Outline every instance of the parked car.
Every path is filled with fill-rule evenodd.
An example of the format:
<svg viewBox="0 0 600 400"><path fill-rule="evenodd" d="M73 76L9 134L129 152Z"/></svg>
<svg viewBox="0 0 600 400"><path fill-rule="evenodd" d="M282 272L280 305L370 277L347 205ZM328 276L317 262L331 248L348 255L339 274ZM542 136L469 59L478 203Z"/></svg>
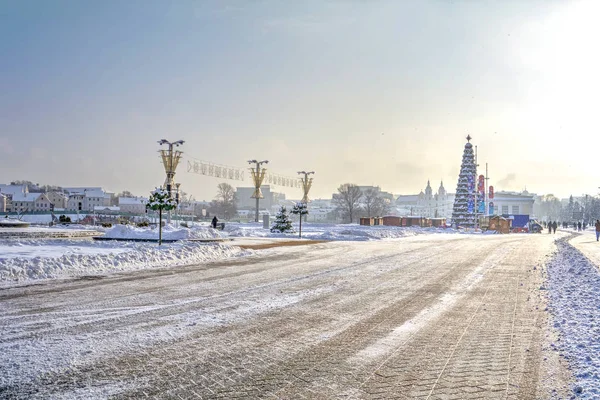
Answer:
<svg viewBox="0 0 600 400"><path fill-rule="evenodd" d="M542 224L535 220L530 220L529 223L529 232L534 233L541 233L543 232L543 228Z"/></svg>

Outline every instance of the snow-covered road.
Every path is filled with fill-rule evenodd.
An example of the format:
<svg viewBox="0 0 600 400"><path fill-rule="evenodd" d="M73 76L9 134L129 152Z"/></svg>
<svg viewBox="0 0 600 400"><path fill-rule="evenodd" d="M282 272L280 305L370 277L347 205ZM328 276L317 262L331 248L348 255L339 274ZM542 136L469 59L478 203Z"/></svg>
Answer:
<svg viewBox="0 0 600 400"><path fill-rule="evenodd" d="M555 248L553 235L423 235L398 240L371 242L340 242L256 251L252 256L178 268L157 269L0 289L0 397L31 398L137 398L145 396L165 398L392 398L516 398L523 399L568 397L570 376L556 348L551 345L554 338L546 309L545 264Z"/></svg>

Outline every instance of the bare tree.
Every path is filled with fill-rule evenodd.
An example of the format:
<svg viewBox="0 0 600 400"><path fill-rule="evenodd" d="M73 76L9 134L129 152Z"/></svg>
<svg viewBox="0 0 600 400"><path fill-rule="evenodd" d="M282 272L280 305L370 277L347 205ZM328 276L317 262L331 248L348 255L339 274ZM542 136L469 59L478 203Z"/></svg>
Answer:
<svg viewBox="0 0 600 400"><path fill-rule="evenodd" d="M377 216L383 216L387 214L390 210L390 206L389 201L380 196L379 196L374 199L371 209L373 213L372 215Z"/></svg>
<svg viewBox="0 0 600 400"><path fill-rule="evenodd" d="M374 209L373 211L373 206L375 202L378 197L380 190L378 187L371 187L362 192L363 193L362 200L362 205L367 217L375 216L373 215Z"/></svg>
<svg viewBox="0 0 600 400"><path fill-rule="evenodd" d="M333 195L333 202L336 206L337 210L342 214L349 223L352 223L360 208L360 200L363 195L362 192L358 186L354 184L347 183L341 185L338 189L338 194Z"/></svg>
<svg viewBox="0 0 600 400"><path fill-rule="evenodd" d="M235 190L230 184L226 183L220 183L217 187L217 194L214 199L211 203L209 209L210 213L222 216L225 218L230 218L234 216L237 212L237 200Z"/></svg>
<svg viewBox="0 0 600 400"><path fill-rule="evenodd" d="M133 195L132 192L128 191L129 190L124 190L116 195L116 197L130 198L137 197Z"/></svg>
<svg viewBox="0 0 600 400"><path fill-rule="evenodd" d="M390 209L389 201L387 200L381 195L381 191L379 187L372 187L363 191L362 204L362 208L365 216L370 217L382 216L388 213Z"/></svg>

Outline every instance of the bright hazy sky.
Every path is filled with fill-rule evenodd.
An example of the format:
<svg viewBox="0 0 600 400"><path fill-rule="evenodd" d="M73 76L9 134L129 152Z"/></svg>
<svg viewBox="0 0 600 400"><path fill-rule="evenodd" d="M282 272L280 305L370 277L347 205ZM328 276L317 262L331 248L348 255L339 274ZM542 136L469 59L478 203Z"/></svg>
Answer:
<svg viewBox="0 0 600 400"><path fill-rule="evenodd" d="M447 189L454 192L467 133L478 147L481 170L489 163L490 182L499 190L519 190L563 196L598 193L600 136L598 127L600 82L599 1L442 1L206 1L162 0L54 1L0 0L0 184L19 179L64 186L87 185L144 195L164 181L157 139L185 140L184 156L244 168L248 159L268 159L270 171L294 177L299 170L316 170L311 198L329 197L342 182L377 186L397 194L418 193L430 178L435 192L442 178ZM187 173L185 158L176 175L184 190L200 200L210 200L223 180ZM284 189L289 198L301 198L300 189ZM229 181L235 186L252 186L248 178L244 183Z"/></svg>

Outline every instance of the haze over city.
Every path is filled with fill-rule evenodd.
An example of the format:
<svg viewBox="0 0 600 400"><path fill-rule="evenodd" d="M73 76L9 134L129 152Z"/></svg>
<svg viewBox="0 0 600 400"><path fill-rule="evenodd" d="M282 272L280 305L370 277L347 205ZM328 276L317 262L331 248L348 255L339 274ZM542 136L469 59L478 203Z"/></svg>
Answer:
<svg viewBox="0 0 600 400"><path fill-rule="evenodd" d="M271 172L294 177L299 170L316 170L311 198L329 197L342 182L379 186L391 193L418 193L430 178L436 188L441 179L450 192L455 190L466 135L470 134L479 151L480 172L489 162L491 183L501 190L521 190L565 196L597 193L594 150L600 147L594 104L600 87L600 60L595 48L600 29L595 21L600 5L596 1L458 2L335 1L329 2L233 2L153 1L60 2L13 1L3 3L0 18L2 69L0 80L0 175L3 182L21 179L52 185L99 185L116 192L126 190L142 196L163 183L164 173L157 151L159 139L184 140L184 160L176 173L183 190L200 199L212 199L221 180L187 173L185 161L195 159L245 168L248 159L268 159ZM301 197L300 189L283 189L290 198ZM252 186L248 176L244 183L232 182L235 186Z"/></svg>

